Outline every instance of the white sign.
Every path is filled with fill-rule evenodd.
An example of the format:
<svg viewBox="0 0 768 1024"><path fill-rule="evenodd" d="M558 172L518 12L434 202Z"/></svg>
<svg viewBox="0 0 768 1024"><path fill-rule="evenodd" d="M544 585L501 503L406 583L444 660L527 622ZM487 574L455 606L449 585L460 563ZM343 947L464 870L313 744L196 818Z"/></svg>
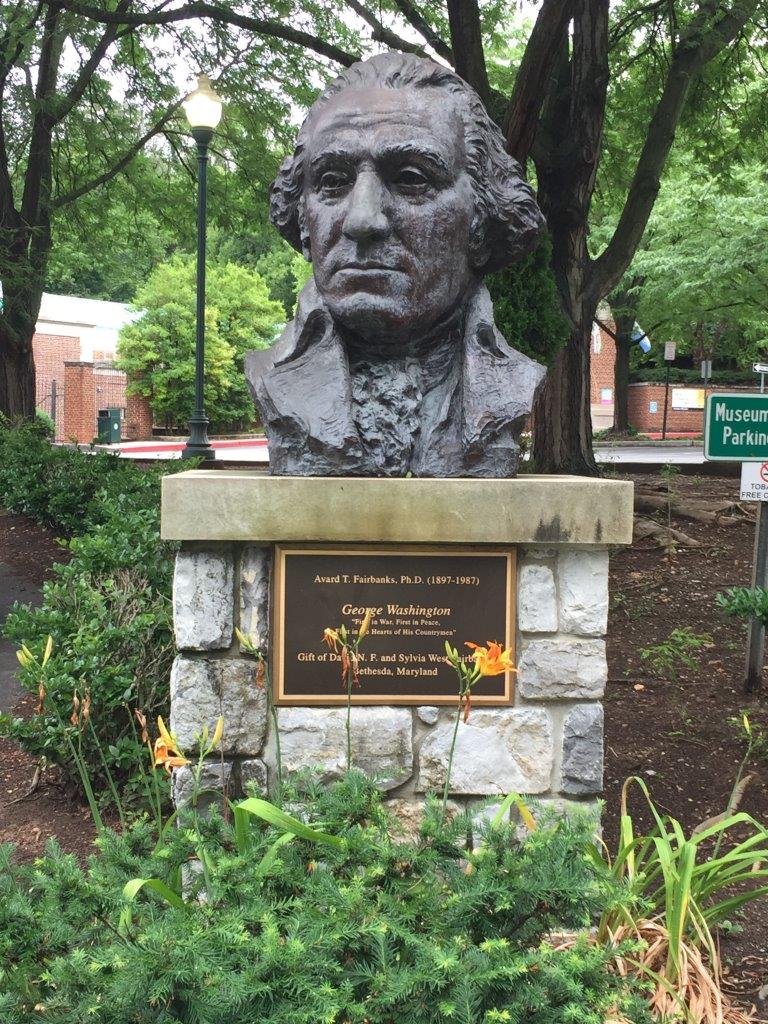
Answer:
<svg viewBox="0 0 768 1024"><path fill-rule="evenodd" d="M768 364L762 363L754 363L753 366L753 371L760 374L768 374Z"/></svg>
<svg viewBox="0 0 768 1024"><path fill-rule="evenodd" d="M666 342L664 346L664 360L670 362L675 360L676 354L676 342Z"/></svg>
<svg viewBox="0 0 768 1024"><path fill-rule="evenodd" d="M742 462L740 500L751 501L768 501L768 462Z"/></svg>
<svg viewBox="0 0 768 1024"><path fill-rule="evenodd" d="M672 410L703 410L705 403L705 393L704 389L687 388L673 388L672 393Z"/></svg>

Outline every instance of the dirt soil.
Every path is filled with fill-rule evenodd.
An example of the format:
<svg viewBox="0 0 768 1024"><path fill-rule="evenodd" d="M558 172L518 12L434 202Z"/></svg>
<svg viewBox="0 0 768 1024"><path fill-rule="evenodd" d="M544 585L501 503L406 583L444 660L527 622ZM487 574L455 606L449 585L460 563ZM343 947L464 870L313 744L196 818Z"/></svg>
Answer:
<svg viewBox="0 0 768 1024"><path fill-rule="evenodd" d="M672 525L701 543L701 548L683 549L669 556L646 540L614 552L611 559L611 606L608 634L609 683L606 695L606 760L604 826L608 847L615 849L622 782L633 774L644 778L658 807L680 820L686 830L725 809L745 750L738 723L746 710L754 727L768 730L768 691L750 697L743 692L747 628L739 619L729 618L716 606L715 596L731 586L750 584L755 525L749 521L723 527L676 518ZM757 1002L757 992L768 983L768 898L751 903L743 917L735 918L733 933L721 936L721 951L733 993L740 993L745 1003ZM697 636L710 638L692 653L697 668L680 667L677 672L652 671L640 652L667 640L673 629L687 629ZM739 807L764 823L768 820L768 743L746 770L754 775ZM686 495L738 501L739 480L677 476L672 485L682 500ZM645 825L650 823L639 792L631 800L630 808ZM644 474L633 479L642 486L662 481ZM665 523L664 512L653 518Z"/></svg>
<svg viewBox="0 0 768 1024"><path fill-rule="evenodd" d="M716 607L715 596L728 587L750 583L754 528L749 519L728 527L675 519L673 525L701 543L702 547L668 554L646 541L613 552L611 564L611 607L608 637L609 684L606 696L606 779L604 821L605 838L610 848L615 846L621 785L627 776L639 775L648 783L658 807L679 819L686 830L725 808L745 747L737 724L746 709L755 727L768 730L768 694L746 697L742 688L745 654L745 626L738 620L728 618ZM33 796L14 803L27 790L35 769L32 759L0 740L0 840L18 843L20 857L38 857L48 836L56 835L64 848L85 856L94 835L87 808L77 804L51 780L45 781ZM733 932L721 937L721 951L727 968L730 990L746 1005L757 1001L758 990L768 983L768 899L750 906L743 918L735 919ZM50 532L20 517L0 515L0 559L39 584L62 554ZM676 672L652 672L640 652L666 640L673 629L687 629L706 640L693 653L697 668L682 667ZM763 751L746 769L754 775L740 806L761 821L768 821L768 740ZM680 497L706 495L714 499L737 500L738 480L679 476L672 484ZM649 821L637 796L631 806L641 821ZM660 484L660 478L643 474L635 482Z"/></svg>

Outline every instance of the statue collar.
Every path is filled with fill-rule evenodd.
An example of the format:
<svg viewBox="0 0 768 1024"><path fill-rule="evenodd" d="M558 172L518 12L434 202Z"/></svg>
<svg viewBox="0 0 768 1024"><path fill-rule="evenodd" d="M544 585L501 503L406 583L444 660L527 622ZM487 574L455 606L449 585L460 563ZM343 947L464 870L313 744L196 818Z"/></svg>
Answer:
<svg viewBox="0 0 768 1024"><path fill-rule="evenodd" d="M280 475L373 475L352 414L351 382L346 350L333 321L311 278L300 295L296 316L272 348L247 354L245 372L270 443L270 473ZM516 472L519 451L518 438L529 414L536 389L545 371L539 364L509 347L494 325L490 294L481 283L465 304L458 382L423 425L412 457L411 470L415 476L511 476Z"/></svg>

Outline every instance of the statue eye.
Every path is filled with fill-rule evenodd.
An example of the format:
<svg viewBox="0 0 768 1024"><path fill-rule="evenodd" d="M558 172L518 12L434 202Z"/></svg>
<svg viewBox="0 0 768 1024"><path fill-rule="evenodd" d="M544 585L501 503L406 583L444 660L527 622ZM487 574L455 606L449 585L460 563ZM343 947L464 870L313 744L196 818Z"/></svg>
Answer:
<svg viewBox="0 0 768 1024"><path fill-rule="evenodd" d="M394 176L393 182L396 187L407 194L420 194L427 190L431 185L431 181L423 171L416 167L409 165L398 169Z"/></svg>
<svg viewBox="0 0 768 1024"><path fill-rule="evenodd" d="M348 187L351 183L350 177L346 172L339 170L325 171L321 176L319 183L319 187L322 192L332 195L337 193Z"/></svg>

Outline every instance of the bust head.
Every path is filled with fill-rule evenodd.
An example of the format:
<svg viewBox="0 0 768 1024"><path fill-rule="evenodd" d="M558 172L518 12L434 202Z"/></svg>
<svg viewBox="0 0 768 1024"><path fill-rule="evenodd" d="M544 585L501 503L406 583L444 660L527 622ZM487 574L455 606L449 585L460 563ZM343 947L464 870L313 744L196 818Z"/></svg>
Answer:
<svg viewBox="0 0 768 1024"><path fill-rule="evenodd" d="M421 338L454 314L483 275L515 261L536 246L544 221L518 164L505 152L503 136L486 112L477 94L455 73L428 60L390 52L353 65L327 87L311 109L299 133L294 154L285 161L271 190L271 218L285 238L312 261L316 285L334 320L363 340L396 347Z"/></svg>

